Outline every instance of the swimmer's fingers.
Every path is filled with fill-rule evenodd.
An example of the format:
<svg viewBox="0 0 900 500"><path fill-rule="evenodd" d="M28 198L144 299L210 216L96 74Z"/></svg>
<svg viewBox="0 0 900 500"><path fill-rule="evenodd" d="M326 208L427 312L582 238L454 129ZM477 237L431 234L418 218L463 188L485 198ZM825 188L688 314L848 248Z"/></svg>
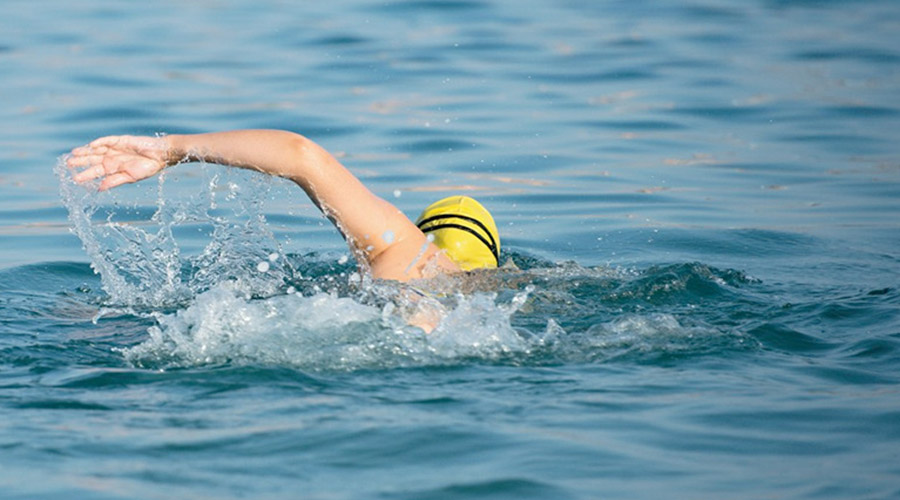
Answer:
<svg viewBox="0 0 900 500"><path fill-rule="evenodd" d="M123 172L119 172L106 176L99 186L99 191L104 191L128 183L133 183L137 181L133 176Z"/></svg>
<svg viewBox="0 0 900 500"><path fill-rule="evenodd" d="M72 152L65 162L70 169L85 168L73 176L76 181L89 180L108 173L113 173L121 163L121 159L123 155L106 151L102 152L86 147L84 148L78 148Z"/></svg>
<svg viewBox="0 0 900 500"><path fill-rule="evenodd" d="M167 150L165 141L160 138L152 137L124 136L107 136L95 140L87 145L74 148L70 153L70 157L66 164L73 167L84 166L96 162L106 156L112 154L124 154L137 155L163 159Z"/></svg>
<svg viewBox="0 0 900 500"><path fill-rule="evenodd" d="M154 137L124 136L109 136L94 140L90 144L73 149L66 160L67 166L72 169L82 169L71 176L75 182L80 183L101 179L99 190L104 191L128 183L136 182L155 175L167 166L167 144L162 138Z"/></svg>
<svg viewBox="0 0 900 500"><path fill-rule="evenodd" d="M127 148L136 138L132 136L106 136L94 140L85 147L95 150L106 149L119 149L119 150Z"/></svg>
<svg viewBox="0 0 900 500"><path fill-rule="evenodd" d="M134 155L128 155L112 153L108 153L103 155L89 155L81 157L74 157L68 162L69 166L74 168L81 167L85 167L83 170L73 175L73 180L80 183L92 180L109 175L114 174L129 168L135 163Z"/></svg>
<svg viewBox="0 0 900 500"><path fill-rule="evenodd" d="M167 146L165 140L161 137L139 136L133 136L124 135L120 136L110 136L98 138L90 143L88 147L95 150L104 152L113 151L138 154L145 156L157 157L164 156L167 151Z"/></svg>
<svg viewBox="0 0 900 500"><path fill-rule="evenodd" d="M165 164L157 160L136 155L123 154L121 155L106 155L102 163L89 168L75 176L75 180L80 182L78 176L84 174L84 178L89 179L104 178L100 186L101 191L126 183L136 182L154 176L165 168Z"/></svg>
<svg viewBox="0 0 900 500"><path fill-rule="evenodd" d="M89 143L87 147L96 148L102 146L113 146L117 144L122 141L125 136L111 135L113 136L106 136L95 139Z"/></svg>
<svg viewBox="0 0 900 500"><path fill-rule="evenodd" d="M87 168L73 175L73 180L78 183L86 182L107 175L107 170L102 163L92 164Z"/></svg>
<svg viewBox="0 0 900 500"><path fill-rule="evenodd" d="M148 178L156 174L163 169L161 165L155 162L144 160L124 160L107 158L104 162L89 167L73 176L73 180L78 183L82 183L100 178L104 179L98 188L102 191L127 183L131 183Z"/></svg>
<svg viewBox="0 0 900 500"><path fill-rule="evenodd" d="M88 145L77 147L71 150L66 160L66 164L69 168L88 167L102 163L105 157L113 152L108 146L99 145L95 146Z"/></svg>
<svg viewBox="0 0 900 500"><path fill-rule="evenodd" d="M103 154L98 154L89 149L80 151L73 150L66 160L66 165L70 168L87 167L101 163L104 156Z"/></svg>
<svg viewBox="0 0 900 500"><path fill-rule="evenodd" d="M71 157L78 158L82 158L87 156L100 155L102 156L111 150L118 149L116 146L120 144L124 136L108 136L97 139L86 145L80 146L75 148L69 153Z"/></svg>

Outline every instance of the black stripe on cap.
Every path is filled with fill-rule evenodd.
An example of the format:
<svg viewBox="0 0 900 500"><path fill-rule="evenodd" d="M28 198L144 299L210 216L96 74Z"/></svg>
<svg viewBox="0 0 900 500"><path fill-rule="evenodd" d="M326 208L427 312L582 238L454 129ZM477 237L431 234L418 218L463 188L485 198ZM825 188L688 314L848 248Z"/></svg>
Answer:
<svg viewBox="0 0 900 500"><path fill-rule="evenodd" d="M447 228L451 228L463 230L473 235L481 241L491 252L499 267L499 253L494 239L491 233L482 222L474 218L468 216L457 214L438 214L427 218L418 223L417 227L425 233ZM445 219L461 219L472 223L482 229L487 238L470 227L450 222L445 222L434 225L427 228L422 227L432 222Z"/></svg>

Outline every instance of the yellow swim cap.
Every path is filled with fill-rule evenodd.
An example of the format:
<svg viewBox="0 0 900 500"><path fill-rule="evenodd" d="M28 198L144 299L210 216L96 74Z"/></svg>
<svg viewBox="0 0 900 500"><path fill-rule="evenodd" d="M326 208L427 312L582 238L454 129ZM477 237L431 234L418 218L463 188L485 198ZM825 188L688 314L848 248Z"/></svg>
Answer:
<svg viewBox="0 0 900 500"><path fill-rule="evenodd" d="M490 213L477 201L467 196L452 196L438 201L427 207L417 219L416 224L425 234L433 236L433 242L452 260L464 270L486 267L497 267L499 263L500 242L496 225Z"/></svg>

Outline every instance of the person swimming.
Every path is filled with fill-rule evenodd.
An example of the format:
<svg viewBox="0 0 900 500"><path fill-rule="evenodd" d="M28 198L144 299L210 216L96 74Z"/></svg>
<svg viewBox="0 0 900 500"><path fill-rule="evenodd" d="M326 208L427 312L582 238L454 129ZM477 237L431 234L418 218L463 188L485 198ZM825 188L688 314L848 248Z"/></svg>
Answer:
<svg viewBox="0 0 900 500"><path fill-rule="evenodd" d="M182 163L199 161L253 170L289 179L299 185L315 205L330 219L346 240L359 264L375 278L404 282L482 268L498 268L500 256L500 240L496 225L489 211L469 196L453 196L437 201L426 208L414 223L392 204L374 194L330 153L306 137L292 132L273 130L240 130L205 134L150 136L107 136L72 150L67 160L70 169L79 169L72 178L79 183L100 179L99 190L106 190L152 177L166 168Z"/></svg>

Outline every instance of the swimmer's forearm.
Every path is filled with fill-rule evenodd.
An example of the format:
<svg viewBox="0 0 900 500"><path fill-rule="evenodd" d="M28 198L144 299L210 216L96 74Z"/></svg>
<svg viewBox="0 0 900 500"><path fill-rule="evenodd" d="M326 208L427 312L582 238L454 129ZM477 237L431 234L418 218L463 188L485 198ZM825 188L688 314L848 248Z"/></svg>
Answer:
<svg viewBox="0 0 900 500"><path fill-rule="evenodd" d="M308 170L314 168L316 163L330 155L310 140L298 134L276 130L241 130L213 133L185 135L169 135L165 137L168 148L168 166L185 161L201 161L255 170L272 175L289 178L299 183L308 177Z"/></svg>
<svg viewBox="0 0 900 500"><path fill-rule="evenodd" d="M183 161L202 161L259 171L267 174L286 178L298 184L318 207L329 214L328 210L346 212L353 210L371 211L363 199L372 197L371 193L339 162L323 148L311 140L299 134L278 130L238 130L201 134L164 136L168 147L167 162L170 166Z"/></svg>

